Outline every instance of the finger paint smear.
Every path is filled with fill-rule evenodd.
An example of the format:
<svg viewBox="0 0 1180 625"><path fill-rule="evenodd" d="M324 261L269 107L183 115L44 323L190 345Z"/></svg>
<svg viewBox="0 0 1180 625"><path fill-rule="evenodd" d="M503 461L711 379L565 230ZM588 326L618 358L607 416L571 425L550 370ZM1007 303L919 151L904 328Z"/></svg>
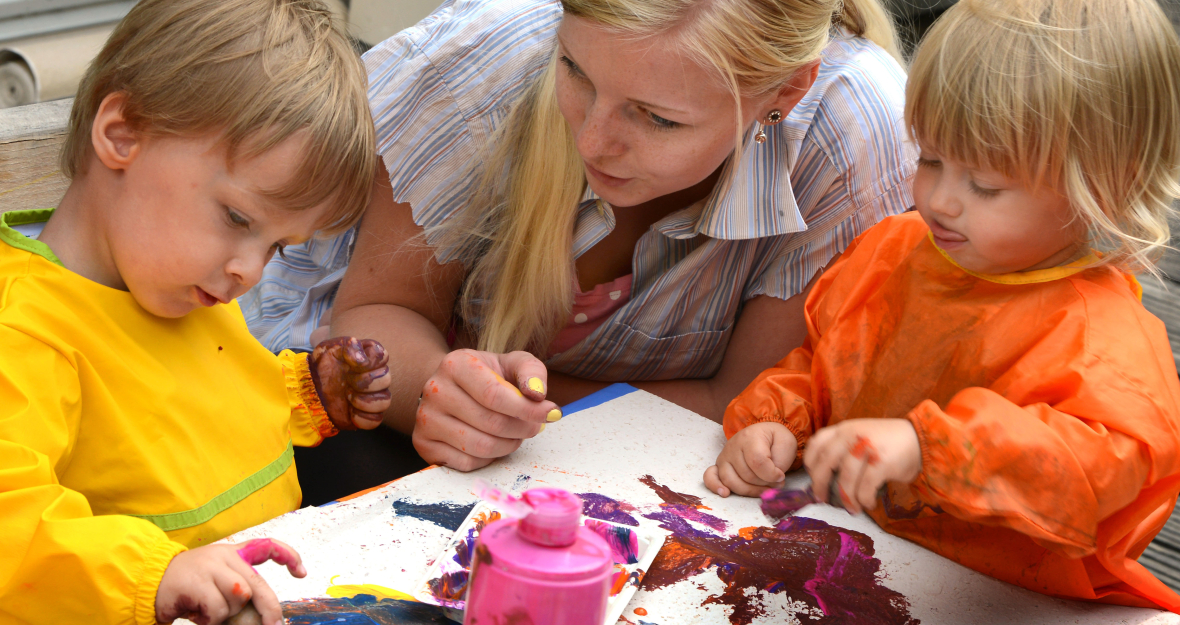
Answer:
<svg viewBox="0 0 1180 625"><path fill-rule="evenodd" d="M283 614L289 625L316 625L330 623L334 625L403 625L411 623L425 625L455 625L446 616L443 608L423 603L388 599L378 599L371 595L361 594L351 598L317 599L281 603Z"/></svg>
<svg viewBox="0 0 1180 625"><path fill-rule="evenodd" d="M647 590L666 587L713 569L724 584L724 592L705 599L702 605L715 604L732 607L730 622L736 625L750 625L754 620L769 616L763 606L763 594L785 594L794 602L803 602L810 608L811 624L876 624L919 625L919 620L910 616L908 602L903 595L884 586L880 579L880 561L876 559L872 538L861 533L829 525L823 521L801 517L787 518L774 526L741 528L736 535L721 534L694 527L693 522L721 531L726 527L722 520L700 512L701 500L693 496L676 493L647 475L640 480L664 500L659 511L642 515L659 522L661 527L672 533L642 582Z"/></svg>
<svg viewBox="0 0 1180 625"><path fill-rule="evenodd" d="M427 581L432 595L443 604L451 607L462 608L476 543L483 528L501 518L500 512L481 513L474 521L465 538L455 544L453 556L440 563L441 576Z"/></svg>

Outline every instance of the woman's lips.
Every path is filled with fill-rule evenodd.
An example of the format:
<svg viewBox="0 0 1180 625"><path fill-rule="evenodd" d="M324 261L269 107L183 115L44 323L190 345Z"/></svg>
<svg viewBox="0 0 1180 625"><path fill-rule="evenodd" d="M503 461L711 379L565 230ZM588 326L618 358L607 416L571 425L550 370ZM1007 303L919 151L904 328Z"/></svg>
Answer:
<svg viewBox="0 0 1180 625"><path fill-rule="evenodd" d="M629 182L630 178L620 178L612 176L598 170L587 163L584 162L586 170L593 176L602 183L608 186L615 187L621 186Z"/></svg>
<svg viewBox="0 0 1180 625"><path fill-rule="evenodd" d="M195 287L199 301L203 306L210 307L222 302L199 287Z"/></svg>
<svg viewBox="0 0 1180 625"><path fill-rule="evenodd" d="M944 249L950 249L961 246L967 241L967 237L961 234L943 227L936 222L931 221L930 226L932 234L938 246Z"/></svg>

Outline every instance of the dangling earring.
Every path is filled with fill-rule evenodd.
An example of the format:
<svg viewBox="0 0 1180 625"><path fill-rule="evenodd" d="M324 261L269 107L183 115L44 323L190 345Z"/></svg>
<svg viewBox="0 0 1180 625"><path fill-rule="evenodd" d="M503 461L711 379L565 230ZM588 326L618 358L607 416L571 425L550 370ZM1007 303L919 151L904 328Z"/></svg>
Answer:
<svg viewBox="0 0 1180 625"><path fill-rule="evenodd" d="M775 125L782 121L783 116L781 111L777 109L773 109L767 114L765 122L759 121L759 128L754 137L756 143L761 144L765 142L767 138L764 128L764 125Z"/></svg>

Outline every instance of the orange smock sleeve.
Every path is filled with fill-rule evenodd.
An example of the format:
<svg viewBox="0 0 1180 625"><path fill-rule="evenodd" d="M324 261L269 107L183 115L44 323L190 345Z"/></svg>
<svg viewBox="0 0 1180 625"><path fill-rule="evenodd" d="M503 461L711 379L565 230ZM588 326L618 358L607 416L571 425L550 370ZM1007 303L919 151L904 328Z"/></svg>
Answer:
<svg viewBox="0 0 1180 625"><path fill-rule="evenodd" d="M291 433L293 442L297 445L307 447L317 446L326 438L336 435L338 431L329 418L320 400L310 373L308 353L296 353L285 349L277 356L282 364L291 410Z"/></svg>
<svg viewBox="0 0 1180 625"><path fill-rule="evenodd" d="M186 547L168 539L164 532L148 521L121 515L94 516L86 497L61 485L56 473L71 461L72 444L79 422L81 396L79 374L68 359L39 340L0 325L0 511L0 535L4 546L0 550L0 621L56 623L155 623L155 596L161 578L171 559Z"/></svg>
<svg viewBox="0 0 1180 625"><path fill-rule="evenodd" d="M1045 334L989 388L969 387L954 394L942 407L932 400L922 401L906 415L919 436L923 468L914 486L923 499L964 520L1011 528L1047 548L1075 558L1094 554L1099 545L1120 537L1102 536L1105 526L1138 499L1135 510L1141 510L1154 491L1174 493L1177 487L1180 426L1173 369L1144 332L1126 331L1137 322L1135 318L1103 319L1095 309L1078 305L1059 312L1053 330Z"/></svg>

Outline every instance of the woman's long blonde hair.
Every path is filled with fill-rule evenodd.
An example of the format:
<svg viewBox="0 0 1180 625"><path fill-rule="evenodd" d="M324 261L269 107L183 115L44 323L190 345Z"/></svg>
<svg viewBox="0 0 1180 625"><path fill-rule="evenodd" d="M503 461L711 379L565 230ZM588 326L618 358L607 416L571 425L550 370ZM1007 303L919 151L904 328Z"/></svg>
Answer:
<svg viewBox="0 0 1180 625"><path fill-rule="evenodd" d="M1093 245L1105 253L1102 263L1115 263L1132 271L1156 271L1153 260L1167 246L1172 202L1180 192L1180 40L1155 0L961 0L930 29L914 56L906 92L906 124L921 145L970 167L1000 172L1034 187L1050 185L1062 188L1076 215L1088 226Z"/></svg>
<svg viewBox="0 0 1180 625"><path fill-rule="evenodd" d="M503 352L521 349L544 350L555 333L566 323L572 306L573 230L586 183L584 167L571 132L557 106L555 86L557 57L520 99L493 140L489 156L481 163L476 195L462 214L428 234L442 249L457 250L470 269L460 298L459 311L464 319L481 318L477 328L480 350ZM704 67L714 69L732 92L740 110L741 98L766 94L779 89L797 69L819 57L835 24L871 40L900 60L894 26L878 0L563 0L564 13L592 21L628 37L668 36Z"/></svg>

